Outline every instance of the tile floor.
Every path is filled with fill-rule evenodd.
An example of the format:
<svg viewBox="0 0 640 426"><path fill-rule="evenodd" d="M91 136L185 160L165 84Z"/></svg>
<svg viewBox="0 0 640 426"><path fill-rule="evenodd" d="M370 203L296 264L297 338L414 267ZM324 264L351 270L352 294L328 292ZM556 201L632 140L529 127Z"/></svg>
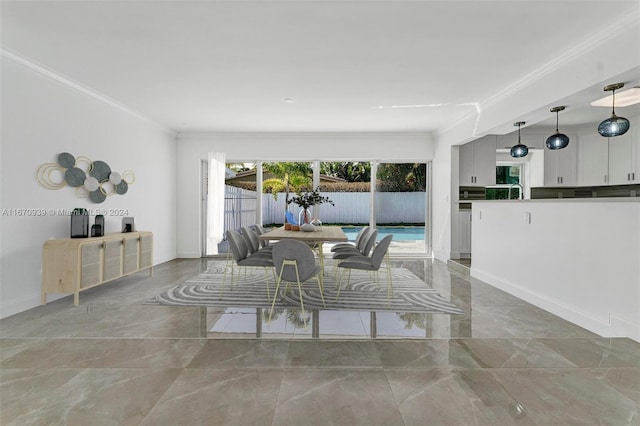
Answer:
<svg viewBox="0 0 640 426"><path fill-rule="evenodd" d="M407 268L464 310L464 315L412 315L377 312L314 312L308 329L301 327L295 311L282 313L279 319L267 325L262 311L234 309L220 310L203 308L143 305L144 301L207 268L208 260L175 260L156 267L153 278L142 273L84 292L77 308L68 297L0 321L0 424L5 425L264 425L362 424L411 425L554 425L575 424L640 425L640 344L627 339L602 338L477 280L467 280L449 270L444 263L422 259L395 259L393 263Z"/></svg>

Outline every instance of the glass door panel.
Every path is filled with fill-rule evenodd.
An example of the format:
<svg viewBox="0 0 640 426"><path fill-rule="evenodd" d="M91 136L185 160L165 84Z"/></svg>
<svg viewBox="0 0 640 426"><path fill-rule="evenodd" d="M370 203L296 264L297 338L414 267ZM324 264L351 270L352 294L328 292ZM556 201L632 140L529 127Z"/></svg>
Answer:
<svg viewBox="0 0 640 426"><path fill-rule="evenodd" d="M379 240L389 233L394 235L389 253L424 253L427 249L427 173L427 163L378 163L376 172L375 205L374 215Z"/></svg>

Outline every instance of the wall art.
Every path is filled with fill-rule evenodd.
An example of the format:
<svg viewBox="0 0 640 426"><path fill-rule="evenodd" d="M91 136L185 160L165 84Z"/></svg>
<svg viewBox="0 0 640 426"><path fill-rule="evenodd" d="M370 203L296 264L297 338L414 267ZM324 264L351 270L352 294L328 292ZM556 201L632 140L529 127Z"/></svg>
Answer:
<svg viewBox="0 0 640 426"><path fill-rule="evenodd" d="M106 162L98 160L93 162L88 158L83 156L75 157L71 153L63 152L57 156L57 163L44 163L37 169L37 179L40 185L48 189L56 190L68 186L75 188L76 196L83 198L88 198L95 203L103 203L108 196L116 194L122 195L127 193L129 185L135 183L135 174L129 170L120 173L112 170Z"/></svg>

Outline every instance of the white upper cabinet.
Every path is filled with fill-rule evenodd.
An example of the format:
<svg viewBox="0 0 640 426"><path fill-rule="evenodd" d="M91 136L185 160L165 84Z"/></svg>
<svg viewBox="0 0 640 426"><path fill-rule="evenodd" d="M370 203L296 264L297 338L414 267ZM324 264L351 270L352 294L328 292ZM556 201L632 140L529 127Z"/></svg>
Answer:
<svg viewBox="0 0 640 426"><path fill-rule="evenodd" d="M578 160L578 186L591 186L606 185L609 183L608 170L608 160L609 158L607 138L604 138L595 131L587 134L579 135L577 140Z"/></svg>
<svg viewBox="0 0 640 426"><path fill-rule="evenodd" d="M609 138L608 144L609 150L609 184L613 185L624 184L635 184L640 183L640 131L637 127L637 120L631 123L631 127L627 133L620 136Z"/></svg>
<svg viewBox="0 0 640 426"><path fill-rule="evenodd" d="M555 187L576 186L576 151L575 135L569 135L571 141L566 148L558 150L553 150L545 149L544 158L544 166L545 186L550 187Z"/></svg>
<svg viewBox="0 0 640 426"><path fill-rule="evenodd" d="M496 136L489 135L461 146L460 145L459 180L460 186L475 186L482 187L495 184L496 164Z"/></svg>

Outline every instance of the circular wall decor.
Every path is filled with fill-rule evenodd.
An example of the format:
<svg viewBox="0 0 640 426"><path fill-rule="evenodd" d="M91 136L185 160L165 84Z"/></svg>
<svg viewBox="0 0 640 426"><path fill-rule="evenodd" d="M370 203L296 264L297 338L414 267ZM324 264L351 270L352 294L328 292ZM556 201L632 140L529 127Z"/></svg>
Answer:
<svg viewBox="0 0 640 426"><path fill-rule="evenodd" d="M88 174L88 173L91 168L92 160L85 156L80 156L76 158L76 162L75 166L82 169L84 172Z"/></svg>
<svg viewBox="0 0 640 426"><path fill-rule="evenodd" d="M86 178L85 172L80 169L76 167L72 167L67 169L65 173L65 180L68 185L73 187L77 187L83 185Z"/></svg>
<svg viewBox="0 0 640 426"><path fill-rule="evenodd" d="M65 168L69 168L74 167L76 163L76 159L75 158L72 154L65 152L59 154L57 159L59 165Z"/></svg>
<svg viewBox="0 0 640 426"><path fill-rule="evenodd" d="M93 162L89 171L89 175L96 178L100 183L108 179L111 172L110 166L106 163L102 161L98 160Z"/></svg>
<svg viewBox="0 0 640 426"><path fill-rule="evenodd" d="M106 197L106 195L99 189L97 190L89 193L89 199L93 202L97 203L101 203L105 201Z"/></svg>
<svg viewBox="0 0 640 426"><path fill-rule="evenodd" d="M110 196L114 194L115 192L115 187L111 182L107 180L100 183L100 189L106 196Z"/></svg>
<svg viewBox="0 0 640 426"><path fill-rule="evenodd" d="M127 182L130 185L134 183L135 181L135 174L130 170L125 170L122 174L122 176L123 180Z"/></svg>
<svg viewBox="0 0 640 426"><path fill-rule="evenodd" d="M92 192L98 190L100 186L100 184L97 179L91 176L88 176L84 182L84 187L87 191Z"/></svg>
<svg viewBox="0 0 640 426"><path fill-rule="evenodd" d="M115 186L115 192L121 195L125 194L128 190L128 185L126 181L122 180L119 184Z"/></svg>
<svg viewBox="0 0 640 426"><path fill-rule="evenodd" d="M36 176L38 181L40 185L48 189L55 190L60 189L66 186L65 177L65 170L60 166L56 163L44 163L38 168ZM53 175L58 174L58 180L54 180Z"/></svg>
<svg viewBox="0 0 640 426"><path fill-rule="evenodd" d="M127 170L122 173L112 171L109 165L103 161L92 161L88 157L82 156L75 157L66 151L58 154L56 163L45 163L39 166L36 173L36 177L40 185L47 189L57 190L67 185L75 188L76 195L81 198L88 198L95 203L101 203L109 196L116 194L125 194L128 190L128 186L135 182L135 175L132 170Z"/></svg>
<svg viewBox="0 0 640 426"><path fill-rule="evenodd" d="M114 185L118 185L122 180L122 179L121 175L117 172L112 171L109 176L109 181Z"/></svg>

